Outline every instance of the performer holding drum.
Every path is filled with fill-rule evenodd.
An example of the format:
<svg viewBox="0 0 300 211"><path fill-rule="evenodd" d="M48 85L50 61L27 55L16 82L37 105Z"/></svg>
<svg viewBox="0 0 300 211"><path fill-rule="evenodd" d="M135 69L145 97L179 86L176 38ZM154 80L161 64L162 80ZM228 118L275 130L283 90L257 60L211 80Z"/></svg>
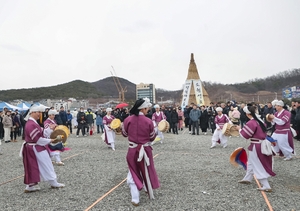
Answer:
<svg viewBox="0 0 300 211"><path fill-rule="evenodd" d="M157 174L154 165L151 143L155 138L156 135L153 124L149 118L145 116L152 104L148 98L136 100L134 107L130 111L131 116L127 117L123 123L122 133L124 137L128 137L129 143L129 147L126 159L128 164L129 171L127 177L127 184L129 185L132 197L131 202L134 206L138 206L140 201L140 195L139 191L144 188L148 194L150 199L154 199L153 189L157 189L160 186Z"/></svg>
<svg viewBox="0 0 300 211"><path fill-rule="evenodd" d="M111 108L107 108L106 111L107 115L103 117L103 121L105 132L105 142L108 146L112 148L113 151L115 151L115 135L116 135L114 130L110 127L111 122L115 119L115 117L111 115L112 110Z"/></svg>
<svg viewBox="0 0 300 211"><path fill-rule="evenodd" d="M269 119L273 126L276 122L275 129L275 130L272 136L273 139L277 140L278 144L274 147L277 153L281 154L279 155L285 157L284 159L285 161L289 161L292 159L292 155L296 153L294 153L294 149L293 136L290 127L290 121L291 113L283 108L284 104L283 101L280 101L276 100L271 103L275 105L276 111L277 112L273 115L274 114L269 114L267 119Z"/></svg>
<svg viewBox="0 0 300 211"><path fill-rule="evenodd" d="M57 182L57 177L55 172L49 155L46 146L50 143L55 141L55 139L48 139L43 137L43 128L41 128L37 122L40 116L40 113L44 111L44 107L33 105L29 111L29 118L25 126L25 141L22 146L20 153L23 157L24 171L25 171L24 178L24 183L26 184L25 193L32 192L40 190L37 184L41 181L48 181L52 188L61 188L65 186L65 185ZM54 129L54 125L50 125L50 129Z"/></svg>
<svg viewBox="0 0 300 211"><path fill-rule="evenodd" d="M248 147L249 153L247 165L247 171L245 176L239 183L245 184L249 184L252 180L254 174L263 186L257 189L261 191L271 192L272 190L268 182L268 178L276 175L272 170L273 164L272 152L268 155L263 154L261 148L262 150L262 142L264 141L268 142L266 139L266 132L267 130L263 120L260 119L255 112L256 108L255 106L245 106L243 110L246 114L246 116L250 119L242 129L238 125L236 128L239 132L241 136L246 139L250 139L252 144Z"/></svg>
<svg viewBox="0 0 300 211"><path fill-rule="evenodd" d="M161 144L162 142L163 144L163 140L164 138L163 133L159 130L158 129L158 124L162 121L166 121L166 117L164 113L160 111L160 107L157 103L154 107L155 109L155 113L153 113L152 118L153 123L155 130L155 131L157 135L157 139L159 139Z"/></svg>
<svg viewBox="0 0 300 211"><path fill-rule="evenodd" d="M57 111L53 109L54 110L49 110L48 114L48 118L44 121L44 129L43 133L46 138L50 138L51 135L56 127L58 126L55 120L54 121L55 115L59 114L58 113ZM50 155L52 159L53 164L55 164L59 166L63 166L65 164L61 161L60 154L60 153L64 151L65 149L62 143L60 142L58 143L50 143L49 146ZM67 127L62 125L59 127L65 127L68 133L69 133L69 131ZM66 135L68 135L67 133Z"/></svg>
<svg viewBox="0 0 300 211"><path fill-rule="evenodd" d="M212 146L209 148L215 148L217 143L220 143L225 149L227 146L227 138L222 132L222 131L224 124L229 122L231 125L232 123L229 119L227 115L222 113L223 109L220 107L218 107L216 108L217 114L215 118L215 121L216 129L213 134L212 139Z"/></svg>

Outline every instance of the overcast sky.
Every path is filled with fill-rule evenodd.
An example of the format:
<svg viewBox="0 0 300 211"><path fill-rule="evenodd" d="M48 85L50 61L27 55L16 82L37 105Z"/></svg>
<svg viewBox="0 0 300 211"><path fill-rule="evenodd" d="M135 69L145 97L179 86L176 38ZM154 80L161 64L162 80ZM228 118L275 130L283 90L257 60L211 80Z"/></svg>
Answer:
<svg viewBox="0 0 300 211"><path fill-rule="evenodd" d="M300 67L300 0L294 0L131 0L99 0L95 1L57 0L46 1L38 0L0 0L0 90L26 88L57 85L79 79L84 81L93 82L111 76L112 65L117 75L134 83L154 83L156 87L171 90L181 89L186 79L191 53L193 53L202 81L220 82L225 84L230 83L244 82L255 78L263 78L287 70Z"/></svg>

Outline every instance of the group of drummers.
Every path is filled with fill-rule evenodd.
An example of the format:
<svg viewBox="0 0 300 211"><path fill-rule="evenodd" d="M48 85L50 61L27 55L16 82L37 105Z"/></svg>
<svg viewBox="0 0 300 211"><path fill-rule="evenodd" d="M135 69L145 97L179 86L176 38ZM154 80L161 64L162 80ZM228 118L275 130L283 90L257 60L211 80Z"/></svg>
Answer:
<svg viewBox="0 0 300 211"><path fill-rule="evenodd" d="M250 104L245 105L242 109L248 120L244 125L237 124L226 114L224 114L224 108L220 107L213 108L216 113L214 117L215 130L213 132L211 148L215 148L218 143L225 149L227 146L227 137L234 136L239 136L250 140L249 153L246 165L246 176L238 182L242 184L247 184L251 183L255 175L262 185L258 190L262 191L271 192L272 190L268 182L268 178L276 175L273 171L273 161L272 156L277 155L282 156L284 161L290 161L295 153L294 151L293 138L295 136L290 129L290 121L291 113L285 109L282 101L275 100L271 103L275 107L276 113L267 115L266 119L274 128L272 135L267 133L269 129L258 113L257 106ZM104 129L103 140L115 152L115 134L121 134L128 138L129 144L128 152L126 157L129 169L127 177L127 182L130 188L130 192L132 197L131 202L134 206L139 206L140 192L143 188L149 196L150 199L154 199L153 190L160 186L154 165L151 145L153 144L156 139L162 143L164 138L163 132L169 132L170 125L166 115L162 108L157 104L153 106L154 110L151 111L152 105L149 99L145 98L136 101L134 105L130 110L128 116L122 121L112 115L112 108L106 108L106 114L103 118ZM37 185L40 181L49 181L52 188L59 188L64 187L64 184L58 183L51 161L50 155L46 155L47 146L51 145L54 146L64 141L68 135L67 132L63 133L55 133L57 126L52 118L58 113L55 111L49 111L49 116L43 130L38 124L41 112L41 108L37 107L32 107L29 112L29 118L25 128L26 136L21 152L24 161L26 192L36 191L40 189ZM193 104L193 110L201 110L201 116L204 112L208 113L209 108L198 108ZM51 157L57 158L57 153L52 153ZM173 112L178 114L177 109L171 109ZM184 121L184 112L182 112L183 118L179 119ZM178 130L174 130L174 134L178 134ZM196 124L189 124L196 128ZM196 114L199 112L190 110ZM152 114L149 117L149 110Z"/></svg>
<svg viewBox="0 0 300 211"><path fill-rule="evenodd" d="M261 187L257 189L260 191L272 192L272 189L269 184L268 178L276 175L273 170L273 156L279 156L285 161L291 161L295 153L293 139L297 134L291 126L292 119L291 116L291 112L287 109L282 100L274 100L271 104L275 112L269 113L262 118L259 114L259 107L253 104L242 105L242 112L244 112L247 118L244 124L234 124L228 115L223 113L224 109L222 107L218 107L215 109L217 113L214 120L216 127L212 139L212 144L211 148L215 148L218 143L225 149L227 146L227 138L231 136L240 136L243 138L250 140L248 159L245 161L246 175L239 183L244 184L250 184L255 176L260 181ZM242 163L239 158L235 158L236 162L240 164ZM237 155L234 151L232 154Z"/></svg>

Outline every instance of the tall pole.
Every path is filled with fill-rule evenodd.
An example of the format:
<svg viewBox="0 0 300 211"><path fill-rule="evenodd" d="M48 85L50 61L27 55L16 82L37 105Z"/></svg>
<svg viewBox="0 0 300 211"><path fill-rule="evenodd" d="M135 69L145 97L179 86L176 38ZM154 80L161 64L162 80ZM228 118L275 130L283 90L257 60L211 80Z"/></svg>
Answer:
<svg viewBox="0 0 300 211"><path fill-rule="evenodd" d="M273 92L275 93L275 100L277 100L277 92Z"/></svg>

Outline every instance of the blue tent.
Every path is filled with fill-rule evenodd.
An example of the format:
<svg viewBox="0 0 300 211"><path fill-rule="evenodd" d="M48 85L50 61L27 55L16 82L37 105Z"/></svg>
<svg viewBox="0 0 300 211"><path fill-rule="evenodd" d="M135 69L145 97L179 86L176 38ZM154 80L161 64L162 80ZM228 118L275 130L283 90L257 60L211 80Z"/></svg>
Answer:
<svg viewBox="0 0 300 211"><path fill-rule="evenodd" d="M15 106L5 102L1 102L0 105L0 111L3 111L4 106L5 107L9 109L10 110L14 110L18 109L19 110L24 110L22 108Z"/></svg>
<svg viewBox="0 0 300 211"><path fill-rule="evenodd" d="M17 107L19 107L24 111L29 109L31 105L31 104L23 102L23 103L18 104Z"/></svg>

